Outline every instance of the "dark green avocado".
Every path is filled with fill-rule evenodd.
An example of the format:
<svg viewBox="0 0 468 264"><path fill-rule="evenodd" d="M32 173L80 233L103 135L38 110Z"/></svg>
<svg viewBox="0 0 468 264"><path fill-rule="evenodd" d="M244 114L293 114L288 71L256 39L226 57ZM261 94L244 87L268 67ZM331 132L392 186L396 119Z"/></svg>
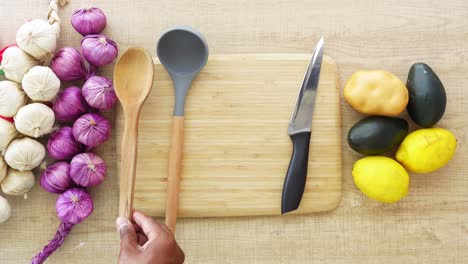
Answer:
<svg viewBox="0 0 468 264"><path fill-rule="evenodd" d="M407 121L401 118L381 116L371 116L363 119L358 122L349 130L347 138L349 146L355 151L365 155L377 155L388 151L399 145L408 133L409 127Z"/></svg>
<svg viewBox="0 0 468 264"><path fill-rule="evenodd" d="M444 114L446 106L446 95L444 87L441 81L431 67L424 63L414 63L409 71L407 82L407 86L409 93L409 101L407 106L407 110L410 116L415 123L422 127L432 127L441 119Z"/></svg>

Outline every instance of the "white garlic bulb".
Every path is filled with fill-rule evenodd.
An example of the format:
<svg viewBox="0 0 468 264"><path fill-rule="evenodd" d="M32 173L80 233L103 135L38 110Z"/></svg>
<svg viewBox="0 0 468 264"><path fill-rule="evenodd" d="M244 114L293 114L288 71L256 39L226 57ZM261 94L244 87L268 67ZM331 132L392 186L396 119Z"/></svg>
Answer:
<svg viewBox="0 0 468 264"><path fill-rule="evenodd" d="M57 44L57 32L47 21L39 19L34 19L24 24L18 29L16 37L17 45L24 51L32 56L37 59L43 60L47 55L49 55L55 51Z"/></svg>
<svg viewBox="0 0 468 264"><path fill-rule="evenodd" d="M6 149L9 143L14 139L17 134L17 131L13 123L10 122L1 118L0 119L0 152L4 152ZM1 174L0 176L0 182L1 180Z"/></svg>
<svg viewBox="0 0 468 264"><path fill-rule="evenodd" d="M8 168L7 175L1 184L1 188L4 193L8 195L24 195L34 186L35 180L34 175L32 171L19 171L14 169Z"/></svg>
<svg viewBox="0 0 468 264"><path fill-rule="evenodd" d="M42 102L47 101L51 101L57 94L59 90L60 86L60 81L51 68L43 66L35 66L30 69L24 76L22 83L23 91L34 101L40 101Z"/></svg>
<svg viewBox="0 0 468 264"><path fill-rule="evenodd" d="M53 110L49 107L41 103L33 103L24 106L20 108L14 118L16 129L21 133L28 136L32 137L37 138L50 133L53 129L53 126L55 122L55 116Z"/></svg>
<svg viewBox="0 0 468 264"><path fill-rule="evenodd" d="M32 170L33 169L40 165L44 158L46 153L45 147L42 144L35 140L27 137L19 139L13 140L9 145L5 153L4 157L6 162L11 168L22 171Z"/></svg>
<svg viewBox="0 0 468 264"><path fill-rule="evenodd" d="M21 89L19 84L11 81L0 81L0 115L6 117L11 117L15 115L20 108L26 104L27 98L25 94Z"/></svg>
<svg viewBox="0 0 468 264"><path fill-rule="evenodd" d="M19 48L15 46L6 49L3 54L3 58L1 62L1 65L7 79L14 81L21 84L24 74L31 68L39 64L39 62Z"/></svg>
<svg viewBox="0 0 468 264"><path fill-rule="evenodd" d="M6 221L11 217L12 211L11 207L7 200L4 198L0 196L0 223L2 223Z"/></svg>
<svg viewBox="0 0 468 264"><path fill-rule="evenodd" d="M6 176L8 166L7 165L3 157L1 155L0 158L0 184L2 181Z"/></svg>

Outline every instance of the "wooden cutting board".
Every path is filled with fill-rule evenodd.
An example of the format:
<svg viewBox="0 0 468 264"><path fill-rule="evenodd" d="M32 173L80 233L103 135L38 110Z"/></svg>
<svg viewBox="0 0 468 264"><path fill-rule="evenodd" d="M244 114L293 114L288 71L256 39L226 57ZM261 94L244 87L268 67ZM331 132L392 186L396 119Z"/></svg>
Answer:
<svg viewBox="0 0 468 264"><path fill-rule="evenodd" d="M287 131L288 124L303 77L311 56L310 54L251 54L247 55L210 55L209 62L194 82L186 102L184 165L181 185L179 217L200 217L270 215L280 214L280 203L283 184L290 158L292 147ZM323 61L312 128L308 178L304 195L299 209L292 213L305 213L332 210L337 206L341 198L342 174L341 123L339 87L337 66L330 57L325 56ZM142 110L139 132L139 146L134 207L154 216L164 216L167 179L167 168L173 100L172 80L155 58L155 81L152 92ZM120 108L117 112L117 146L119 151L123 127L122 112Z"/></svg>

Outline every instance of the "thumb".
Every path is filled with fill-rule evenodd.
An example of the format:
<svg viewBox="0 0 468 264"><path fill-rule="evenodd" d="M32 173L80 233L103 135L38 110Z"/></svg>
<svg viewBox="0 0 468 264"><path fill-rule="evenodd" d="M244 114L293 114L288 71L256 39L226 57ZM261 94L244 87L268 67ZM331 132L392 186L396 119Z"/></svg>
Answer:
<svg viewBox="0 0 468 264"><path fill-rule="evenodd" d="M131 223L127 218L123 217L119 217L116 221L117 228L120 235L121 243L121 247L122 249L133 248L137 248L138 243L137 242L137 236L132 224Z"/></svg>

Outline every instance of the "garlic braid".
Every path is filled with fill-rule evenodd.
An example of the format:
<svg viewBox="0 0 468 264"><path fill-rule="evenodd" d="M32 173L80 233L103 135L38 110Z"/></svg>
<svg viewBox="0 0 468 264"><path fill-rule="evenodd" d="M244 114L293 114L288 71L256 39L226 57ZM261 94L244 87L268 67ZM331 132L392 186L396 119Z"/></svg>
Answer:
<svg viewBox="0 0 468 264"><path fill-rule="evenodd" d="M69 1L70 0L49 0L48 20L49 24L52 25L57 33L57 38L59 38L60 34L60 20L61 22L59 15L59 7L62 6L66 5Z"/></svg>

